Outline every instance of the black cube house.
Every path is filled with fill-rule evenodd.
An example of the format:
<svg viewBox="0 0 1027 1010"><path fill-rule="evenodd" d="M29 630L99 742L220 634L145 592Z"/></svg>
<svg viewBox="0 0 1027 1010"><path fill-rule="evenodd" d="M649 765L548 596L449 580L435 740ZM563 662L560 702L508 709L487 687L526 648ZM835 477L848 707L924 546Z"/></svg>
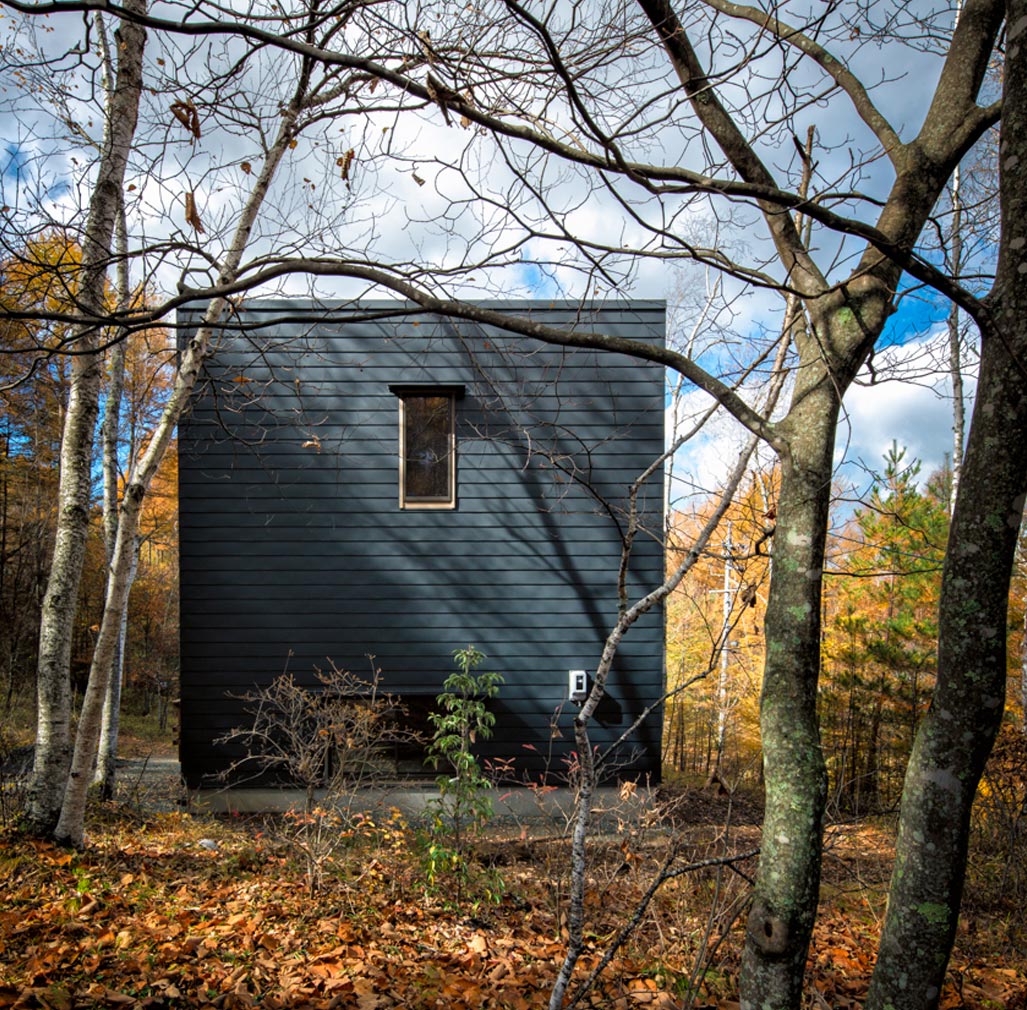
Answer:
<svg viewBox="0 0 1027 1010"><path fill-rule="evenodd" d="M310 686L329 664L361 674L377 666L385 689L404 698L412 721L423 720L454 664L452 652L471 643L488 656L481 668L502 674L494 737L478 743L483 759L506 759L517 776L558 778L575 758L572 725L583 671L594 670L618 611L618 579L629 485L664 452L665 379L662 367L623 355L548 345L477 324L414 313L408 304L380 302L315 306L309 302L249 302L221 331L204 382L180 428L181 619L181 762L189 786L213 785L232 759L231 749L214 741L249 719L241 696L287 672ZM601 751L617 743L607 767L622 774L659 776L660 709L620 739L663 691L663 615L654 607L630 630L620 647L592 739ZM488 306L559 326L663 343L664 303L520 303ZM628 588L633 600L663 579L663 468L657 466L638 497L642 527L629 557ZM424 772L419 754L396 753L396 772Z"/></svg>

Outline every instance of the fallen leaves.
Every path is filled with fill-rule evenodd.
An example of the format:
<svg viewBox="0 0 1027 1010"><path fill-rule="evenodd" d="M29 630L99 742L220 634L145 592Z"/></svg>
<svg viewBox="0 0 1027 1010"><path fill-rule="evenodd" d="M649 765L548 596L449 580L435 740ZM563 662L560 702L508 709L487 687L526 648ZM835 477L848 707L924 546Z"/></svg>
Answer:
<svg viewBox="0 0 1027 1010"><path fill-rule="evenodd" d="M332 1008L437 1010L534 1010L545 1002L565 951L550 873L560 873L562 850L549 851L546 862L523 862L507 867L509 893L500 906L479 909L471 916L424 902L413 840L401 851L354 847L316 898L306 893L301 872L272 843L226 824L167 814L144 829L120 827L96 836L92 850L78 854L0 834L0 1010L66 1010L86 1006L164 1010L173 1006L211 1007L220 1010L328 1010ZM682 890L667 895L663 921L616 958L582 1007L667 1010L680 1006L692 970L694 921L682 907L694 884L682 882ZM819 921L809 965L809 985L833 1008L859 1007L866 992L876 940L874 918L846 915L826 906ZM591 970L646 879L645 849L634 840L630 849L612 841L605 852L609 883L590 897L590 944L581 961L579 979ZM1013 1005L1027 993L1027 983L1019 967L977 964L958 966L941 1002L944 1008ZM736 1009L739 934L731 933L720 946L719 960L703 982L694 1005ZM515 847L529 860L534 852L524 838ZM216 841L216 853L198 845L203 837ZM655 936L669 940L656 957ZM385 872L366 872L377 860ZM698 911L707 911L700 887Z"/></svg>

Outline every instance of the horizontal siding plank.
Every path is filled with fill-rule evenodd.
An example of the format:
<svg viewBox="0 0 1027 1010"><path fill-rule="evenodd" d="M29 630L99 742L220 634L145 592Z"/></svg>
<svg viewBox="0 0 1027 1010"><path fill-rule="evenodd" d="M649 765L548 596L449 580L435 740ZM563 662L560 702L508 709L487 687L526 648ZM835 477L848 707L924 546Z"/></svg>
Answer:
<svg viewBox="0 0 1027 1010"><path fill-rule="evenodd" d="M245 543L262 532L275 537L278 531L323 531L325 535L367 537L361 531L379 531L384 539L453 529L452 511L400 510L394 498L385 511L372 513L344 512L331 503L317 501L310 507L254 511L228 508L222 501L215 508L205 509L201 500L190 501L190 521L196 520L195 528L190 529L187 539L201 544L216 539L236 540L241 535ZM516 509L505 507L500 511L494 505L473 510L465 507L456 509L461 514L460 529L470 536L493 535L497 529L509 530L514 539L532 536L564 539L594 535L596 524L609 522L608 518L597 516L593 509L579 509L572 512L543 511L533 504Z"/></svg>
<svg viewBox="0 0 1027 1010"><path fill-rule="evenodd" d="M354 558L363 558L365 567L370 569L400 572L414 565L434 563L449 571L456 570L456 565L474 565L476 570L491 570L515 559L544 564L548 572L554 564L574 571L574 562L563 557L563 551L570 552L588 540L563 542L555 553L552 544L532 544L521 550L512 545L502 545L486 541L409 545L402 543L388 544L375 553L372 546L353 540L336 541L321 536L305 540L280 540L277 544L260 539L250 544L213 541L207 544L191 544L180 551L180 564L187 569L189 579L196 572L196 581L203 581L199 573L216 569L233 570L232 559L241 556L264 559L264 563L275 560L283 553L295 558L333 557L348 563ZM596 564L594 571L617 571L621 559L616 545L596 545L591 555ZM644 545L633 550L630 563L641 575L650 573L649 561L660 552ZM439 552L444 549L450 562L439 562ZM549 553L539 550L543 545Z"/></svg>
<svg viewBox="0 0 1027 1010"><path fill-rule="evenodd" d="M208 553L243 553L260 548L290 550L285 545L322 545L327 549L376 551L376 545L368 543L364 526L350 526L343 521L316 527L309 524L260 524L244 530L226 522L216 526L213 515L209 528L203 529L203 536L191 537L185 551ZM569 527L562 524L554 530L539 523L523 523L516 527L518 535L510 535L499 541L496 536L498 524L482 528L480 524L457 531L445 546L455 555L474 555L485 551L525 553L553 553L578 542L588 543L592 552L600 556L620 557L620 544L611 538L597 536L595 526L611 522L606 516L596 516L592 521ZM381 550L386 553L421 552L432 548L421 531L407 523L389 523L390 535L381 541ZM633 552L662 555L662 545L646 536L634 541ZM503 525L502 531L513 534L513 527ZM425 528L428 532L440 527L436 524Z"/></svg>
<svg viewBox="0 0 1027 1010"><path fill-rule="evenodd" d="M180 499L188 504L193 500L210 503L219 499L236 502L242 507L259 502L262 509L273 511L277 506L321 502L328 496L333 504L362 502L365 508L387 509L395 507L398 484L397 478L375 481L357 480L359 473L351 471L350 478L320 483L302 482L288 487L281 483L259 483L225 480L214 480L180 483ZM524 511L533 506L546 508L594 506L595 496L575 481L557 485L548 480L537 482L519 480L512 476L498 477L492 481L468 481L458 474L458 506L469 506L475 503L491 505L494 511L505 511L507 504L514 510ZM625 482L609 486L593 482L593 486L600 496L617 500L624 497Z"/></svg>
<svg viewBox="0 0 1027 1010"><path fill-rule="evenodd" d="M395 615L379 604L377 610L369 603L333 607L314 599L307 607L275 605L275 613L297 631L315 628L325 631L339 630L344 627L358 627L369 636L383 633L395 627ZM453 604L449 606L440 603L438 612L418 615L415 627L434 629L462 639L469 634L491 634L498 629L517 629L524 635L525 616L538 617L537 606L531 607L532 600L524 600L518 608L499 610L494 607L475 607L472 625L466 619L466 608ZM261 607L228 609L231 601L223 601L223 610L209 604L188 609L192 626L199 633L209 632L218 633L227 627L240 630L267 627L268 618ZM566 622L560 619L580 612L579 601L553 600L546 605L552 611L547 620L543 618L532 624L530 634L553 632L567 638ZM612 610L597 617L601 627L612 625L615 614Z"/></svg>
<svg viewBox="0 0 1027 1010"><path fill-rule="evenodd" d="M280 672L282 661L288 659L292 670L324 665L327 659L352 667L355 659L361 667L367 654L375 655L377 663L387 668L391 662L395 669L425 670L438 671L440 664L447 670L452 669L451 651L465 644L463 640L436 642L435 662L414 663L414 648L426 656L427 643L400 643L385 641L381 638L369 638L364 641L342 643L334 641L300 643L286 638L278 648L245 642L231 643L232 662L208 663L208 668L230 670L241 660L274 660L269 668L276 675ZM534 670L576 668L598 660L602 650L603 639L600 633L591 638L548 645L544 648L526 639L518 645L517 655ZM226 649L222 644L220 654L215 654L207 643L189 641L182 646L182 661L221 660ZM496 649L489 650L489 642L482 639L472 642L490 656L490 661L497 666L505 666ZM639 635L632 639L638 649L645 643Z"/></svg>
<svg viewBox="0 0 1027 1010"><path fill-rule="evenodd" d="M593 635L586 637L555 627L534 627L530 630L510 628L487 628L481 625L451 626L404 622L402 643L398 647L386 640L396 635L396 626L377 628L354 624L349 627L342 621L333 624L308 622L290 631L274 628L240 627L233 623L218 627L194 628L190 637L189 652L190 656L211 656L224 647L244 646L253 654L270 655L272 649L292 648L319 653L327 646L350 642L356 637L368 643L383 642L371 650L376 655L413 655L428 646L434 647L440 642L452 642L455 649L469 637L490 656L500 647L516 645L519 651L530 649L525 655L540 656L578 652L584 646L600 647L604 639L605 627L599 626ZM632 628L632 647L659 639L662 628ZM318 642L322 649L307 648L307 642Z"/></svg>
<svg viewBox="0 0 1027 1010"><path fill-rule="evenodd" d="M201 489L218 485L275 487L292 488L307 482L313 485L328 485L357 478L361 484L398 485L399 458L394 452L375 456L339 454L337 458L321 457L316 460L299 460L288 466L271 460L262 468L223 458L198 456L187 460L189 471L180 478L179 485L185 490ZM522 457L510 460L505 466L467 454L457 453L457 478L466 488L487 487L498 482L509 488L533 487L543 491L555 486L574 486L583 481L598 487L617 488L635 482L651 464L623 454L593 454L589 465L574 465L564 456L559 458L561 469L541 457L527 461ZM649 495L656 498L661 480L649 478L643 490L656 489Z"/></svg>
<svg viewBox="0 0 1027 1010"><path fill-rule="evenodd" d="M499 673L504 679L499 698L504 707L548 714L563 702L575 712L577 706L566 699L567 670L556 662L534 669L535 680L528 685L518 678L523 672L490 658L482 666L482 670ZM203 703L211 709L229 715L240 710L234 695L252 692L258 681L252 673L247 677L245 671L224 670L225 683L204 682L191 685L185 699ZM376 657L376 664L381 668L380 688L387 693L407 695L413 698L435 698L441 691L441 683L404 682L403 673L382 664L380 657ZM641 667L622 669L609 685L611 696L618 699L629 699L639 688L650 690L661 683L660 673ZM304 669L289 667L296 685L313 690L321 689L313 670L309 666ZM357 677L367 677L370 671L366 658L360 657L362 663L353 665L351 669ZM445 675L455 668L450 660L431 671ZM320 665L323 669L327 664L322 659Z"/></svg>
<svg viewBox="0 0 1027 1010"><path fill-rule="evenodd" d="M201 610L216 614L244 613L262 601L289 617L288 604L298 599L309 601L315 613L324 608L335 608L337 612L346 612L351 605L355 614L381 613L394 600L396 611L425 606L426 602L438 600L439 595L433 587L390 585L382 581L356 587L358 594L354 595L345 580L326 583L309 592L301 581L297 586L277 579L262 584L240 577L216 583L212 580L192 580L183 590L183 598L188 592L188 601L182 603L182 614L189 616ZM507 604L511 613L538 614L544 601L546 613L578 615L582 613L582 592L566 590L559 592L547 587L543 597L537 583L527 585L523 593L511 594L510 586L487 583L469 587L467 593L459 596L453 594L449 603L439 605L457 613L472 603L487 613ZM617 600L612 588L605 593L596 591L588 597L589 612L602 616L616 612ZM238 601L238 607L233 610L232 601Z"/></svg>

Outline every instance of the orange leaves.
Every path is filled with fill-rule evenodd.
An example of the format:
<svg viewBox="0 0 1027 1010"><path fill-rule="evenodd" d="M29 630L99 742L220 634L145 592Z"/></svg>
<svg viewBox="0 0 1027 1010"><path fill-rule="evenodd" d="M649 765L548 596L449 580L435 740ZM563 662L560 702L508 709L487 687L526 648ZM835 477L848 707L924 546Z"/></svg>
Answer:
<svg viewBox="0 0 1027 1010"><path fill-rule="evenodd" d="M396 1010L532 1010L545 1004L565 947L558 939L551 881L542 859L511 866L508 881L512 897L472 918L422 902L412 834L398 847L356 830L347 863L313 898L305 890L302 870L262 837L175 814L153 820L149 831L123 827L116 836L97 833L94 850L83 855L0 836L0 960L3 964L0 1010L71 1010L82 1006L164 1010L172 1006L281 1010ZM678 1004L694 955L685 934L659 954L674 964L657 965L653 934L642 936L610 966L594 995L581 1004L628 1010L669 1010ZM825 903L810 962L809 983L831 1007L855 1007L865 996L876 939L874 919L839 913ZM1027 990L1023 974L1005 965L958 965L965 1005L972 1010L1013 1003ZM616 876L616 885L590 896L597 931L580 964L581 979L598 963L604 937L631 902L634 873ZM736 1010L738 937L731 933L720 947L722 959L702 984L695 1005ZM630 847L612 844L602 851L613 869L624 859L652 853L634 838ZM849 829L834 845L865 853L869 837L859 829ZM217 854L198 848L200 837L216 838ZM954 1008L955 987L944 993L942 1007ZM530 845L506 846L530 855Z"/></svg>

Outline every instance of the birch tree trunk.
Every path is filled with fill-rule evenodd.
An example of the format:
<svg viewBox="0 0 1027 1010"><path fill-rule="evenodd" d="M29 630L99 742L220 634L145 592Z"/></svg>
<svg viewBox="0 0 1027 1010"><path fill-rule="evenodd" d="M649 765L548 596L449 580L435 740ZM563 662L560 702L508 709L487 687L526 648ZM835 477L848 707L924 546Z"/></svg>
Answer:
<svg viewBox="0 0 1027 1010"><path fill-rule="evenodd" d="M69 667L72 633L89 524L92 452L102 373L98 326L87 321L74 331L69 398L62 438L58 520L53 558L41 618L37 683L37 737L34 764L26 805L26 827L31 833L44 834L51 832L58 818L71 755L70 738L71 696ZM124 20L115 35L118 45L117 83L108 106L96 183L90 202L79 275L78 302L83 314L98 319L103 316L107 270L111 259L111 239L123 189L125 172L137 121L142 84L142 56L146 32L132 22ZM143 0L127 0L126 9L141 13L146 9Z"/></svg>
<svg viewBox="0 0 1027 1010"><path fill-rule="evenodd" d="M127 352L126 333L118 333L110 351L108 384L101 433L103 484L103 526L105 554L109 575L113 562L118 521L119 437ZM102 799L109 800L114 797L124 650L127 627L127 607L104 704L101 738L95 782L99 785ZM127 227L124 194L121 194L115 225L117 308L122 313L129 308L131 298ZM109 104L113 101L114 67L102 15L97 13L94 20L104 68L104 78ZM128 587L130 591L136 568L134 564ZM135 556L138 561L138 547Z"/></svg>
<svg viewBox="0 0 1027 1010"><path fill-rule="evenodd" d="M949 501L949 514L954 511L963 466L965 422L965 394L962 367L962 343L960 325L961 315L959 307L953 302L947 320L949 355L949 367L953 401L951 483ZM963 265L963 211L959 166L954 171L950 189L952 198L952 229L950 247L950 268L953 276L960 277Z"/></svg>
<svg viewBox="0 0 1027 1010"><path fill-rule="evenodd" d="M97 756L97 766L93 782L99 786L101 799L110 800L114 798L116 783L116 763L120 723L120 709L122 693L128 620L128 602L138 569L141 543L140 537L136 534L131 545L131 558L125 596L125 604L120 617L120 622L114 656L102 707L101 724ZM110 570L113 570L113 556Z"/></svg>
<svg viewBox="0 0 1027 1010"><path fill-rule="evenodd" d="M982 329L980 376L946 554L939 611L938 674L931 705L918 730L905 781L888 910L866 1006L870 1010L937 1007L955 933L965 874L971 809L980 778L1003 718L1006 683L1006 636L1009 590L1027 483L1027 199L1018 168L1027 154L1027 0L1006 0L1007 41L1000 156L1001 233L995 286L989 298L990 320Z"/></svg>
<svg viewBox="0 0 1027 1010"><path fill-rule="evenodd" d="M139 523L145 496L172 440L174 431L200 376L204 361L209 353L214 330L229 304L223 297L211 300L202 323L183 352L174 385L149 444L126 482L119 513L114 552L103 613L76 735L74 752L54 837L58 843L78 847L83 845L86 801L95 761L104 705L126 611L137 547ZM219 273L218 285L229 285L236 278L256 217L269 189L272 178L295 135L297 118L304 104L299 94L281 116L278 134L252 190Z"/></svg>

